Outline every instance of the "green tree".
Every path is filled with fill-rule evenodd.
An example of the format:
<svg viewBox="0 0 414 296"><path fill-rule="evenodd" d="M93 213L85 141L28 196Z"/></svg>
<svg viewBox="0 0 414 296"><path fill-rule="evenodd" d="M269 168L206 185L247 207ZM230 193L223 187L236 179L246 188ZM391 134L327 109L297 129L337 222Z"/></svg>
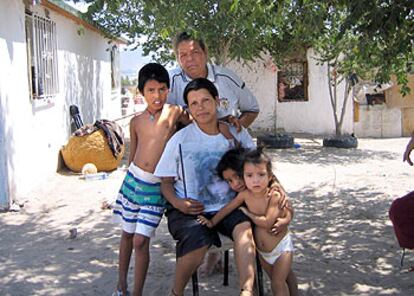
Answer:
<svg viewBox="0 0 414 296"><path fill-rule="evenodd" d="M171 42L176 33L184 30L198 37L202 36L208 46L210 58L216 63L225 65L232 60L250 61L259 56L267 49L273 56L282 57L300 48L310 45L308 36L316 32L322 21L315 17L306 26L291 32L287 19L292 18L303 18L308 19L306 11L294 11L290 1L280 1L192 0L174 0L168 1L158 0L150 1L130 0L126 1L118 0L86 0L92 3L88 11L89 15L109 32L115 34L122 34L134 44L142 47L144 55L151 55L154 59L164 63L175 60L171 49Z"/></svg>
<svg viewBox="0 0 414 296"><path fill-rule="evenodd" d="M185 30L196 36L202 36L209 48L209 55L216 64L225 64L232 60L249 61L262 56L263 51L269 53L276 63L280 65L293 54L311 47L318 51L320 63L326 63L329 69L327 78L330 82L331 104L333 108L337 135L341 135L346 103L358 78L371 79L380 83L389 81L394 74L404 96L409 92L407 85L407 74L411 69L414 58L414 2L410 0L333 0L327 1L305 0L172 0L168 1L162 0L145 1L139 0L85 0L92 3L88 12L93 19L113 34L124 34L134 45L142 47L145 55L151 54L154 59L164 63L174 60L171 45L172 38L177 32ZM343 98L339 100L337 88L342 81L345 85Z"/></svg>
<svg viewBox="0 0 414 296"><path fill-rule="evenodd" d="M328 12L325 17L323 28L313 41L312 45L320 56L320 61L328 65L327 77L330 87L329 91L335 123L336 135L341 135L344 116L348 99L350 98L354 88L359 79L375 81L379 84L388 82L393 74L396 78L398 83L402 86L401 91L404 96L409 92L407 76L411 69L414 58L414 14L412 1L400 1L369 0L365 1L333 1L327 8ZM338 86L342 81L344 85L344 91L342 95L338 95Z"/></svg>

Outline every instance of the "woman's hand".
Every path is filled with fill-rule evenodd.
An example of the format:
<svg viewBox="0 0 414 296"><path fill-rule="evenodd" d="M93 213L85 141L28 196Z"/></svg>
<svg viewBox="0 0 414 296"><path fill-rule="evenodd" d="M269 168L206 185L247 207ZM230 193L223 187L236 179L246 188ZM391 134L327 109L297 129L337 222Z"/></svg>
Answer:
<svg viewBox="0 0 414 296"><path fill-rule="evenodd" d="M283 209L286 206L288 206L289 200L289 199L285 193L285 192L282 187L277 183L273 183L271 187L268 194L268 197L271 198L274 196L280 195L276 198L278 198L278 207L279 209Z"/></svg>
<svg viewBox="0 0 414 296"><path fill-rule="evenodd" d="M183 198L177 198L173 206L180 211L185 214L192 215L198 215L204 212L204 205L200 202L196 200L189 198L181 199Z"/></svg>
<svg viewBox="0 0 414 296"><path fill-rule="evenodd" d="M278 218L276 221L276 222L269 231L272 235L276 235L280 233L281 232L286 231L289 223L286 219L282 218Z"/></svg>

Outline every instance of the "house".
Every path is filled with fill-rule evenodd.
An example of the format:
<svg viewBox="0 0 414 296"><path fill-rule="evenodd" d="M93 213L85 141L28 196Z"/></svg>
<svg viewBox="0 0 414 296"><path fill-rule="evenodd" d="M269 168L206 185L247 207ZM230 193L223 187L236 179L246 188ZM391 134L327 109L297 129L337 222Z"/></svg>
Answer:
<svg viewBox="0 0 414 296"><path fill-rule="evenodd" d="M0 209L7 209L17 196L25 196L26 192L43 182L57 170L59 163L59 152L72 133L69 105L78 105L84 123L92 123L99 118L114 119L121 116L119 63L119 53L118 46L124 40L111 37L82 14L59 0L2 0L0 6Z"/></svg>
<svg viewBox="0 0 414 296"><path fill-rule="evenodd" d="M271 132L280 130L289 133L303 133L322 136L335 134L335 123L329 94L327 70L326 64L321 65L316 58L316 54L312 49L308 49L303 55L291 60L285 64L283 69L276 69L270 57L243 65L234 61L227 66L238 74L257 97L261 110L259 115L251 127L254 132ZM348 99L342 129L343 134L354 134L358 137L399 137L409 135L414 128L414 91L408 96L404 99L399 93L399 88L395 85L384 91L384 104L372 106L366 104L355 104L351 98ZM338 106L342 106L343 101L344 85L340 84L337 91L339 101ZM414 75L409 75L409 87L414 90ZM338 116L340 112L338 107Z"/></svg>
<svg viewBox="0 0 414 296"><path fill-rule="evenodd" d="M393 137L410 136L414 129L414 74L408 74L408 86L412 92L405 97L400 94L400 88L394 79L392 79L391 87L379 92L372 94L370 100L366 100L355 105L354 111L356 115L354 121L354 130L356 135L360 137Z"/></svg>

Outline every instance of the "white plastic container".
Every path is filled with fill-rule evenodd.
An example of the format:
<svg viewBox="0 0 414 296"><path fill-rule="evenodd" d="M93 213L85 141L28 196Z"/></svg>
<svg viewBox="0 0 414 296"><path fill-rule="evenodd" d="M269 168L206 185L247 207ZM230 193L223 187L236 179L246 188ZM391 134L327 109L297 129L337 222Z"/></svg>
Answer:
<svg viewBox="0 0 414 296"><path fill-rule="evenodd" d="M86 181L101 180L107 179L108 175L106 172L98 172L100 173L90 174L85 174L84 177Z"/></svg>

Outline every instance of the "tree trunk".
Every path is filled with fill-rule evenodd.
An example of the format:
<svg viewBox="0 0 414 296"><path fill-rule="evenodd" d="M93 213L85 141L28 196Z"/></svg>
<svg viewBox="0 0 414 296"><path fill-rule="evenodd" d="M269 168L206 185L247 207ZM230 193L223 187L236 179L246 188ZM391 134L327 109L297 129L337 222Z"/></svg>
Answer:
<svg viewBox="0 0 414 296"><path fill-rule="evenodd" d="M335 131L336 135L340 135L341 133L341 128L339 124L336 107L337 107L337 93L336 95L337 87L337 77L336 73L335 76L333 80L332 79L330 71L331 71L331 68L328 62L327 70L328 69L327 73L328 81L329 92L331 105L332 108L335 125ZM333 81L333 86L332 84Z"/></svg>
<svg viewBox="0 0 414 296"><path fill-rule="evenodd" d="M345 81L345 85L343 102L341 112L339 124L339 130L342 131L342 127L343 123L348 100L351 90L352 92L352 87L350 86L350 82L348 78L346 78ZM343 132L339 133L342 134L342 133Z"/></svg>

